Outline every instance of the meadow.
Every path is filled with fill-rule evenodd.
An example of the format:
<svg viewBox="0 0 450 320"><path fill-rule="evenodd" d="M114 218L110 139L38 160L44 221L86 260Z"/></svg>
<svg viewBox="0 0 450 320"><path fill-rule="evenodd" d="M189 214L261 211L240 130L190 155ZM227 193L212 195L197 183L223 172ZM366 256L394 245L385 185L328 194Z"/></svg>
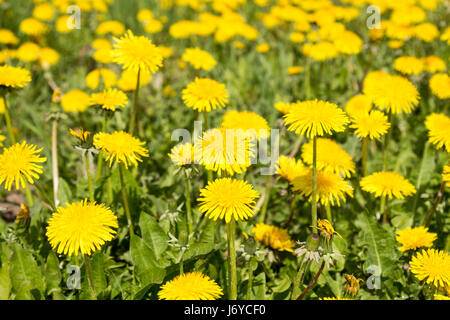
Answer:
<svg viewBox="0 0 450 320"><path fill-rule="evenodd" d="M0 0L0 300L310 300L450 300L450 221L448 193L450 189L450 75L450 1L439 0L41 0Z"/></svg>

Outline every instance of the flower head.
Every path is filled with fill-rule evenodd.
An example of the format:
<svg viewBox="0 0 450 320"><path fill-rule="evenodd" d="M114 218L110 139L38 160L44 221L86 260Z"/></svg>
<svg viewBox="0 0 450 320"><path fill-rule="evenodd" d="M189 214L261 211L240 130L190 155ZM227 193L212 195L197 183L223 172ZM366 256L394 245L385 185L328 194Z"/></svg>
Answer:
<svg viewBox="0 0 450 320"><path fill-rule="evenodd" d="M189 272L177 276L172 280L164 284L158 294L158 298L161 300L214 300L223 295L223 291L219 285L213 280L199 272Z"/></svg>
<svg viewBox="0 0 450 320"><path fill-rule="evenodd" d="M188 142L181 144L177 145L171 149L169 156L174 164L178 166L182 166L188 164L192 164L194 161L194 148L192 144Z"/></svg>
<svg viewBox="0 0 450 320"><path fill-rule="evenodd" d="M218 82L214 80L206 78L196 78L194 82L189 83L187 87L182 91L182 98L185 105L196 110L200 112L205 111L209 112L219 107L225 107L228 102L228 98L229 96L227 91L225 85Z"/></svg>
<svg viewBox="0 0 450 320"><path fill-rule="evenodd" d="M403 57L396 58L394 62L394 69L402 73L402 74L411 75L415 75L419 74L424 71L424 65L423 60L415 57L409 56L401 56Z"/></svg>
<svg viewBox="0 0 450 320"><path fill-rule="evenodd" d="M132 69L137 72L141 70L149 71L154 74L162 65L163 59L160 49L153 44L151 40L144 36L136 36L129 30L122 38L114 38L115 43L111 54L114 62L123 65L123 69Z"/></svg>
<svg viewBox="0 0 450 320"><path fill-rule="evenodd" d="M260 242L267 246L280 251L285 251L292 252L295 246L295 242L292 241L286 229L282 229L275 226L267 225L263 223L259 223L254 226L252 232L256 241Z"/></svg>
<svg viewBox="0 0 450 320"><path fill-rule="evenodd" d="M428 115L426 119L425 124L428 130L429 142L435 145L437 149L444 148L448 152L450 152L450 118L444 114L431 113L433 114Z"/></svg>
<svg viewBox="0 0 450 320"><path fill-rule="evenodd" d="M344 287L344 291L348 294L352 296L356 296L359 291L360 287L359 283L363 281L363 279L356 278L353 274L344 274L344 277L346 280L347 281Z"/></svg>
<svg viewBox="0 0 450 320"><path fill-rule="evenodd" d="M377 110L373 110L368 113L361 113L355 114L352 118L352 124L348 127L355 129L355 134L360 138L364 138L368 137L371 139L377 139L388 132L390 125L388 121L388 117L382 112Z"/></svg>
<svg viewBox="0 0 450 320"><path fill-rule="evenodd" d="M259 198L259 193L253 189L253 186L245 181L228 178L220 178L208 183L206 187L200 190L200 196L198 200L200 204L199 211L214 220L220 219L224 219L227 224L233 219L237 221L247 219L255 214L255 199Z"/></svg>
<svg viewBox="0 0 450 320"><path fill-rule="evenodd" d="M24 140L21 144L17 143L8 148L5 148L0 156L0 186L4 181L4 186L6 190L10 191L13 183L15 183L15 187L18 191L20 187L25 188L27 182L33 185L35 179L39 179L39 174L43 174L42 166L38 164L46 161L46 157L40 157L38 153L43 151L32 144L28 145Z"/></svg>
<svg viewBox="0 0 450 320"><path fill-rule="evenodd" d="M70 134L79 140L79 142L84 143L86 143L92 134L92 133L81 128L76 128L75 130L69 129L70 130Z"/></svg>
<svg viewBox="0 0 450 320"><path fill-rule="evenodd" d="M222 128L229 129L234 129L236 130L241 129L251 136L256 138L258 140L263 139L267 139L270 135L270 128L266 120L261 116L251 111L243 111L231 110L225 113L222 124Z"/></svg>
<svg viewBox="0 0 450 320"><path fill-rule="evenodd" d="M117 107L125 107L128 101L128 98L125 93L117 89L113 88L109 88L100 93L95 93L91 95L90 100L90 105L100 105L102 109L113 111L115 111Z"/></svg>
<svg viewBox="0 0 450 320"><path fill-rule="evenodd" d="M117 131L111 134L103 132L95 134L94 139L94 146L106 154L106 160L109 161L109 165L111 166L113 161L124 164L127 169L130 164L136 166L142 161L142 157L147 157L149 156L147 148L144 147L145 143L125 132L121 131Z"/></svg>
<svg viewBox="0 0 450 320"><path fill-rule="evenodd" d="M345 106L345 110L349 116L353 117L354 116L360 113L364 113L363 114L367 113L371 110L372 106L372 101L367 96L363 94L359 94L359 95L354 96L349 100Z"/></svg>
<svg viewBox="0 0 450 320"><path fill-rule="evenodd" d="M202 69L206 71L209 71L214 68L217 63L216 61L210 53L206 51L202 50L198 48L187 48L184 53L182 57L182 60L191 64L196 70Z"/></svg>
<svg viewBox="0 0 450 320"><path fill-rule="evenodd" d="M431 284L438 288L448 286L450 285L450 255L446 252L435 249L428 249L416 254L410 262L410 270L420 281L425 280L426 283Z"/></svg>
<svg viewBox="0 0 450 320"><path fill-rule="evenodd" d="M318 170L322 170L337 173L347 178L351 176L351 173L355 173L355 165L350 155L333 140L326 138L317 138L317 160L316 165ZM303 145L302 150L302 160L311 167L313 163L313 140Z"/></svg>
<svg viewBox="0 0 450 320"><path fill-rule="evenodd" d="M112 211L103 204L97 204L84 200L76 203L66 204L65 208L59 207L49 220L46 234L53 249L60 254L73 255L78 256L79 253L90 255L94 251L99 250L104 243L111 240L116 232L113 228L118 228L118 223L117 218Z"/></svg>
<svg viewBox="0 0 450 320"><path fill-rule="evenodd" d="M99 68L101 69L96 69L88 73L88 74L85 79L86 85L91 89L95 89L99 86L100 82L104 85L105 88L109 88L115 85L117 81L117 77L115 73L108 69L104 68ZM136 83L136 77L134 77L134 90Z"/></svg>
<svg viewBox="0 0 450 320"><path fill-rule="evenodd" d="M23 68L19 67L15 67L7 65L2 65L4 66L0 66L0 87L19 88L23 87L31 81L31 76L29 71Z"/></svg>
<svg viewBox="0 0 450 320"><path fill-rule="evenodd" d="M447 187L450 187L450 165L445 165L443 169L442 178L443 182L445 182Z"/></svg>
<svg viewBox="0 0 450 320"><path fill-rule="evenodd" d="M132 69L125 69L127 70L123 70L119 80L117 81L117 85L121 90L126 91L133 91L136 89L138 72ZM141 70L139 73L139 88L143 87L144 86L149 83L152 77L151 76L150 72L145 70Z"/></svg>
<svg viewBox="0 0 450 320"><path fill-rule="evenodd" d="M341 239L343 237L336 231L335 230L330 222L326 219L318 219L317 223L317 227L313 227L312 225L312 228L315 228L320 231L320 233L327 241L331 240L334 234L338 235Z"/></svg>
<svg viewBox="0 0 450 320"><path fill-rule="evenodd" d="M449 99L450 97L450 78L447 74L443 73L439 73L432 76L429 81L429 85L432 92L434 94L440 99Z"/></svg>
<svg viewBox="0 0 450 320"><path fill-rule="evenodd" d="M278 111L284 115L287 114L290 110L293 104L291 103L280 102L282 101L278 102L277 101L274 105L274 108L278 110Z"/></svg>
<svg viewBox="0 0 450 320"><path fill-rule="evenodd" d="M428 228L421 226L413 228L406 228L402 230L396 232L396 240L403 245L398 249L403 252L409 250L415 250L422 247L432 247L433 243L437 238L437 234L428 232Z"/></svg>
<svg viewBox="0 0 450 320"><path fill-rule="evenodd" d="M340 206L340 200L345 201L346 195L353 197L353 189L350 184L337 174L330 172L319 171L317 173L317 199L323 205L335 205ZM308 201L312 201L312 188L313 180L311 167L306 169L305 173L295 178L292 183L292 190L300 193L300 195L308 197Z"/></svg>
<svg viewBox="0 0 450 320"><path fill-rule="evenodd" d="M305 135L308 137L323 136L325 133L330 135L333 131L340 132L344 131L346 125L349 121L344 111L335 104L315 99L317 100L314 100L299 102L293 104L289 112L284 117L285 124L287 125L289 131L293 131L297 134Z"/></svg>
<svg viewBox="0 0 450 320"><path fill-rule="evenodd" d="M278 160L277 164L278 168L276 173L281 177L285 179L289 182L292 183L295 178L305 173L307 169L304 165L301 160L296 160L295 158L286 156L285 155L281 155Z"/></svg>
<svg viewBox="0 0 450 320"><path fill-rule="evenodd" d="M384 171L380 172L377 172L363 178L360 182L362 189L367 192L373 193L375 197L388 196L390 200L394 197L398 199L404 199L404 197L414 194L416 191L414 187L408 180L404 178L399 174L394 172L388 171Z"/></svg>
<svg viewBox="0 0 450 320"><path fill-rule="evenodd" d="M86 110L89 106L89 95L82 91L77 89L75 89L70 91L63 95L61 99L61 104L64 111L69 112L82 112Z"/></svg>

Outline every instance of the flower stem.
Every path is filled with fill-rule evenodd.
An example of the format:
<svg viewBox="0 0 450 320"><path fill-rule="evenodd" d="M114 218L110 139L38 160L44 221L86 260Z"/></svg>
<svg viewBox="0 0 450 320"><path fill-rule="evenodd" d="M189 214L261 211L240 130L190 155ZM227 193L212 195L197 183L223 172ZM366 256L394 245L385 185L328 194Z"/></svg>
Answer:
<svg viewBox="0 0 450 320"><path fill-rule="evenodd" d="M92 300L97 300L96 293L94 285L92 270L89 256L86 254L84 254L84 259L87 277L88 280L91 297Z"/></svg>
<svg viewBox="0 0 450 320"><path fill-rule="evenodd" d="M88 184L89 196L91 202L93 202L95 201L93 189L92 182L91 172L90 167L89 154L87 151L85 154L86 167L86 171L88 180Z"/></svg>
<svg viewBox="0 0 450 320"><path fill-rule="evenodd" d="M312 226L316 228L317 228L317 140L316 136L314 136L313 141L313 154L312 183Z"/></svg>
<svg viewBox="0 0 450 320"><path fill-rule="evenodd" d="M264 223L265 219L271 192L273 183L273 177L270 175L268 175L267 178L263 205L261 209L260 220L260 221Z"/></svg>
<svg viewBox="0 0 450 320"><path fill-rule="evenodd" d="M315 283L322 272L324 268L325 264L325 262L323 261L319 269L314 277L310 282L307 287L297 299L298 300L302 300L307 293L312 287Z"/></svg>
<svg viewBox="0 0 450 320"><path fill-rule="evenodd" d="M7 127L9 135L11 145L14 145L16 142L16 138L15 138L12 126L11 121L9 110L9 107L7 103L6 94L4 94L3 97L4 102L5 106L4 111L5 120Z"/></svg>
<svg viewBox="0 0 450 320"><path fill-rule="evenodd" d="M111 173L111 169L107 164L106 169L106 173L108 177L106 183L107 200L108 204L112 204L113 200L113 192L111 179L110 175Z"/></svg>
<svg viewBox="0 0 450 320"><path fill-rule="evenodd" d="M386 224L388 220L387 205L387 201L386 196L382 196L381 200L380 213L384 214L383 215L383 224Z"/></svg>
<svg viewBox="0 0 450 320"><path fill-rule="evenodd" d="M137 74L136 87L134 94L134 102L133 106L131 110L130 118L129 131L130 134L133 135L135 127L136 118L138 109L138 99L139 95L140 79L140 69L139 69Z"/></svg>
<svg viewBox="0 0 450 320"><path fill-rule="evenodd" d="M52 165L53 187L54 205L56 208L59 206L58 193L59 175L58 166L57 142L58 144L57 137L57 129L58 121L53 119L52 124Z"/></svg>
<svg viewBox="0 0 450 320"><path fill-rule="evenodd" d="M332 216L331 208L329 204L327 204L326 207L326 212L328 221L332 224L333 223Z"/></svg>
<svg viewBox="0 0 450 320"><path fill-rule="evenodd" d="M297 275L294 281L294 285L293 290L291 296L291 300L295 300L298 294L298 290L299 288L305 272L307 265L304 260L303 257L304 257L302 254L301 259L302 259L298 270Z"/></svg>
<svg viewBox="0 0 450 320"><path fill-rule="evenodd" d="M187 222L189 235L193 233L192 222L192 210L191 206L190 187L190 179L188 174L185 169L184 171L185 177L185 198L186 204Z"/></svg>
<svg viewBox="0 0 450 320"><path fill-rule="evenodd" d="M122 195L128 224L130 235L134 235L134 231L132 223L130 210L129 207L128 200L125 188L124 180L123 175L123 164L121 163L119 163L119 171L121 186Z"/></svg>
<svg viewBox="0 0 450 320"><path fill-rule="evenodd" d="M368 142L367 137L365 137L362 142L362 163L363 175L364 177L367 176L367 146Z"/></svg>
<svg viewBox="0 0 450 320"><path fill-rule="evenodd" d="M293 194L290 207L290 213L288 218L283 226L283 228L287 228L290 223L291 222L294 215L296 202L297 198L298 197L294 194Z"/></svg>
<svg viewBox="0 0 450 320"><path fill-rule="evenodd" d="M248 263L249 275L247 290L246 296L246 300L251 300L251 295L253 280L253 274L252 259L250 259Z"/></svg>
<svg viewBox="0 0 450 320"><path fill-rule="evenodd" d="M101 176L103 168L103 158L102 154L99 154L98 159L97 170L96 177L97 181ZM102 132L106 132L107 121L107 117L105 112L104 117L102 123Z"/></svg>
<svg viewBox="0 0 450 320"><path fill-rule="evenodd" d="M31 191L29 185L29 184L26 180L25 183L25 189L24 187L27 203L29 208L33 207L34 203Z"/></svg>
<svg viewBox="0 0 450 320"><path fill-rule="evenodd" d="M387 155L388 145L390 141L391 131L393 130L392 127L392 123L391 126L385 136L383 148L383 171L386 171L387 169ZM392 116L392 112L390 111L389 110L388 117L388 122L391 123Z"/></svg>
<svg viewBox="0 0 450 320"><path fill-rule="evenodd" d="M235 221L233 217L227 225L227 238L228 242L229 264L229 270L230 274L229 277L230 281L229 286L229 300L237 300L237 281L236 262L235 239Z"/></svg>
<svg viewBox="0 0 450 320"><path fill-rule="evenodd" d="M310 78L310 58L308 57L306 57L306 61L305 76L305 99L308 100L309 100L311 95Z"/></svg>
<svg viewBox="0 0 450 320"><path fill-rule="evenodd" d="M427 215L424 220L423 223L424 226L428 226L431 221L431 220L442 197L444 193L445 185L447 183L443 182L442 183L434 201L433 205L429 211L428 211Z"/></svg>

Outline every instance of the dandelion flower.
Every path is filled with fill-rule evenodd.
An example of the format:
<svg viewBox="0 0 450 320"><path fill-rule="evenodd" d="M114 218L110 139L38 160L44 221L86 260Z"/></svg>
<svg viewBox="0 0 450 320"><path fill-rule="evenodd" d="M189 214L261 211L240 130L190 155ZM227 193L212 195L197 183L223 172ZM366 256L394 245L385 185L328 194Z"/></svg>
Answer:
<svg viewBox="0 0 450 320"><path fill-rule="evenodd" d="M186 143L180 144L172 148L170 153L168 154L174 164L178 166L182 166L188 164L192 164L194 161L194 148L192 144L188 142Z"/></svg>
<svg viewBox="0 0 450 320"><path fill-rule="evenodd" d="M344 111L342 110L335 104L316 99L314 100L299 102L293 104L289 112L284 117L284 121L287 126L289 131L293 131L297 134L301 134L311 138L317 136L323 136L325 133L330 135L333 131L340 132L344 131L345 125L350 121Z"/></svg>
<svg viewBox="0 0 450 320"><path fill-rule="evenodd" d="M2 65L4 66L0 66L0 87L19 88L23 87L31 81L31 75L29 71L23 68L19 67L15 67L7 65Z"/></svg>
<svg viewBox="0 0 450 320"><path fill-rule="evenodd" d="M224 219L227 224L233 219L237 221L242 220L246 220L254 215L257 208L255 206L255 199L259 198L259 193L253 189L253 186L245 181L233 179L228 177L226 178L220 178L210 182L206 187L200 190L200 196L198 200L200 204L199 211L215 221L219 218Z"/></svg>
<svg viewBox="0 0 450 320"><path fill-rule="evenodd" d="M251 111L243 111L231 110L226 112L223 118L222 124L222 128L229 129L241 129L252 136L252 137L256 137L257 140L263 139L267 139L270 135L270 128L266 120L261 116Z"/></svg>
<svg viewBox="0 0 450 320"><path fill-rule="evenodd" d="M136 89L138 72L132 69L127 69L122 72L120 79L117 81L117 85L121 90L126 91L132 91ZM141 70L139 73L140 77L139 84L139 88L143 87L144 86L149 83L152 77L149 71Z"/></svg>
<svg viewBox="0 0 450 320"><path fill-rule="evenodd" d="M5 29L0 29L0 43L3 44L8 44L15 45L19 43L19 40L11 30Z"/></svg>
<svg viewBox="0 0 450 320"><path fill-rule="evenodd" d="M295 246L295 242L291 240L291 239L286 229L282 229L275 226L267 225L263 223L258 223L253 227L252 232L256 241L260 242L267 246L279 251L285 251L292 252Z"/></svg>
<svg viewBox="0 0 450 320"><path fill-rule="evenodd" d="M117 89L109 88L100 93L95 93L91 95L90 100L90 105L100 105L102 109L113 111L115 111L116 107L120 107L124 108L128 101L128 98L125 93Z"/></svg>
<svg viewBox="0 0 450 320"><path fill-rule="evenodd" d="M196 70L202 69L206 71L209 71L216 66L217 62L209 52L202 50L198 48L187 48L184 53L182 57L182 60L186 62L191 64Z"/></svg>
<svg viewBox="0 0 450 320"><path fill-rule="evenodd" d="M355 134L360 138L364 138L368 137L371 139L377 139L388 132L389 127L390 129L390 124L388 121L388 117L382 112L377 110L373 110L368 113L359 113L352 117L352 124L348 127L355 129Z"/></svg>
<svg viewBox="0 0 450 320"><path fill-rule="evenodd" d="M308 43L303 45L302 49L302 53L307 56L312 58L317 61L323 61L334 58L338 56L339 52L335 45L332 43L327 41L324 41L313 44Z"/></svg>
<svg viewBox="0 0 450 320"><path fill-rule="evenodd" d="M337 173L347 178L351 176L351 174L355 172L355 165L350 155L333 140L326 138L317 138L317 160L316 165L318 170L322 170ZM313 141L310 141L302 146L302 160L311 167L313 163Z"/></svg>
<svg viewBox="0 0 450 320"><path fill-rule="evenodd" d="M227 91L225 85L218 82L214 80L206 78L196 78L194 82L189 83L187 87L182 91L182 98L186 106L200 112L205 111L209 112L219 107L225 107L228 102L228 98L229 96Z"/></svg>
<svg viewBox="0 0 450 320"><path fill-rule="evenodd" d="M409 113L417 106L419 98L419 94L417 90L409 80L400 76L393 76L383 73L378 73L377 75L366 79L364 82L363 92L369 97L378 108L386 110L395 114L403 113Z"/></svg>
<svg viewBox="0 0 450 320"><path fill-rule="evenodd" d="M244 172L251 164L251 159L254 155L254 151L255 143L244 133L237 130L219 128L207 130L203 135L194 142L194 153L195 161L204 165L207 170L216 171L219 175L225 172L231 175Z"/></svg>
<svg viewBox="0 0 450 320"><path fill-rule="evenodd" d="M431 284L438 288L448 286L450 285L450 256L446 252L435 249L428 249L414 255L410 263L410 270L420 281L424 280L426 283Z"/></svg>
<svg viewBox="0 0 450 320"><path fill-rule="evenodd" d="M117 77L115 73L108 69L104 68L99 68L101 69L96 69L88 73L88 74L85 79L86 85L91 89L97 89L100 83L101 82L105 88L109 88L115 85L117 81ZM134 79L134 87L135 89L136 81L136 76Z"/></svg>
<svg viewBox="0 0 450 320"><path fill-rule="evenodd" d="M436 56L428 56L422 59L425 71L432 73L443 71L446 69L446 65L444 61L440 58Z"/></svg>
<svg viewBox="0 0 450 320"><path fill-rule="evenodd" d="M450 152L450 118L443 114L432 113L426 117L425 125L429 131L428 132L429 142L435 145L437 149L444 148L448 152Z"/></svg>
<svg viewBox="0 0 450 320"><path fill-rule="evenodd" d="M329 297L319 298L319 300L353 300L349 298L344 298L339 296L335 297Z"/></svg>
<svg viewBox="0 0 450 320"><path fill-rule="evenodd" d="M289 182L292 183L296 177L300 176L306 172L304 171L308 169L305 167L301 160L296 160L295 158L286 156L285 155L281 155L278 160L277 166L278 168L276 172L279 176L285 179Z"/></svg>
<svg viewBox="0 0 450 320"><path fill-rule="evenodd" d="M303 67L301 66L290 66L292 67L288 67L287 72L290 75L294 75L299 74L303 72Z"/></svg>
<svg viewBox="0 0 450 320"><path fill-rule="evenodd" d="M86 110L89 106L90 100L89 95L82 91L77 89L75 89L70 91L63 95L61 99L61 104L64 111L69 112L82 112Z"/></svg>
<svg viewBox="0 0 450 320"><path fill-rule="evenodd" d="M38 20L34 18L26 18L21 22L19 26L19 30L25 34L31 36L39 36L48 32L50 29L47 25Z"/></svg>
<svg viewBox="0 0 450 320"><path fill-rule="evenodd" d="M39 155L42 150L31 144L29 146L24 140L21 144L17 143L8 148L5 148L0 156L0 186L4 181L4 186L6 190L10 191L13 184L18 191L20 187L25 188L26 186L26 181L31 184L33 184L35 179L39 179L39 175L43 173L42 166L38 164L45 162L46 158Z"/></svg>
<svg viewBox="0 0 450 320"><path fill-rule="evenodd" d="M416 191L414 187L408 180L404 178L399 174L394 172L386 171L377 172L363 178L360 182L362 189L367 192L373 193L375 197L388 196L390 200L394 197L398 199L404 199L405 196L409 196L415 193Z"/></svg>
<svg viewBox="0 0 450 320"><path fill-rule="evenodd" d="M290 110L293 104L291 103L280 102L276 102L274 105L274 108L278 110L278 111L284 115L288 113Z"/></svg>
<svg viewBox="0 0 450 320"><path fill-rule="evenodd" d="M353 189L350 184L337 174L335 173L321 171L317 171L317 199L323 205L335 205L340 206L340 201L346 201L346 195L353 197ZM295 178L292 183L292 190L300 193L300 195L308 197L308 201L312 201L312 186L313 182L312 169L308 168L305 173Z"/></svg>
<svg viewBox="0 0 450 320"><path fill-rule="evenodd" d="M439 30L434 24L426 22L428 23L423 23L418 25L414 27L414 32L416 37L426 42L431 42L436 38L439 36Z"/></svg>
<svg viewBox="0 0 450 320"><path fill-rule="evenodd" d="M330 222L326 219L318 219L317 223L317 227L312 226L312 228L314 228L320 231L320 234L328 241L332 238L334 234L338 235L341 239L343 237L336 231L335 230Z"/></svg>
<svg viewBox="0 0 450 320"><path fill-rule="evenodd" d="M111 21L104 21L98 25L96 29L96 33L100 35L111 34L115 35L116 36L122 35L125 31L125 27L121 22L113 20L109 20Z"/></svg>
<svg viewBox="0 0 450 320"><path fill-rule="evenodd" d="M450 187L450 165L445 165L443 169L442 178L443 182L445 182L447 187Z"/></svg>
<svg viewBox="0 0 450 320"><path fill-rule="evenodd" d="M423 60L415 57L409 56L402 56L404 57L399 57L394 60L394 69L402 73L402 74L411 75L415 75L419 74L424 71L424 65Z"/></svg>
<svg viewBox="0 0 450 320"><path fill-rule="evenodd" d="M449 99L450 97L450 78L447 74L441 73L440 74L436 74L431 77L429 81L429 86L433 94L434 94L440 99Z"/></svg>
<svg viewBox="0 0 450 320"><path fill-rule="evenodd" d="M213 280L199 272L189 272L177 276L173 279L163 285L158 293L158 298L161 300L215 300L223 295L223 289Z"/></svg>
<svg viewBox="0 0 450 320"><path fill-rule="evenodd" d="M100 249L105 242L112 240L116 231L111 228L118 228L118 223L117 218L112 211L103 204L96 204L86 200L66 205L66 207L59 207L49 220L46 234L53 250L56 250L58 254L65 254L69 256L73 255L78 256L79 253L88 255Z"/></svg>
<svg viewBox="0 0 450 320"><path fill-rule="evenodd" d="M94 135L94 146L106 154L106 161L109 161L109 166L111 166L113 161L119 163L123 163L127 169L129 165L138 166L138 162L142 162L142 157L147 157L149 156L147 148L144 147L145 143L125 132L121 131L117 131L111 134L103 132L100 132Z"/></svg>
<svg viewBox="0 0 450 320"><path fill-rule="evenodd" d="M17 50L16 55L19 60L25 62L32 62L38 60L40 51L40 49L39 45L38 45L33 42L24 42Z"/></svg>
<svg viewBox="0 0 450 320"><path fill-rule="evenodd" d="M114 38L115 44L113 45L114 49L112 50L113 62L123 65L123 69L131 69L137 71L149 71L154 74L163 64L163 58L159 48L153 44L151 40L144 36L136 36L129 30L122 38Z"/></svg>
<svg viewBox="0 0 450 320"><path fill-rule="evenodd" d="M266 43L262 43L258 45L257 44L256 50L257 52L262 53L267 53L270 49L270 45Z"/></svg>
<svg viewBox="0 0 450 320"><path fill-rule="evenodd" d="M360 113L367 113L371 110L372 106L372 102L367 96L363 94L359 94L359 95L354 96L349 100L345 106L345 110L346 112L349 116L353 116Z"/></svg>
<svg viewBox="0 0 450 320"><path fill-rule="evenodd" d="M1 147L5 146L3 145L3 141L7 140L6 139L6 136L2 135L2 131L0 129L0 147Z"/></svg>
<svg viewBox="0 0 450 320"><path fill-rule="evenodd" d="M434 294L434 300L450 300L450 297L445 296L440 294Z"/></svg>
<svg viewBox="0 0 450 320"><path fill-rule="evenodd" d="M437 234L435 233L428 232L428 228L421 226L413 228L406 228L402 230L396 232L396 240L403 245L398 249L403 252L409 250L415 250L422 247L432 247L433 243L437 238Z"/></svg>

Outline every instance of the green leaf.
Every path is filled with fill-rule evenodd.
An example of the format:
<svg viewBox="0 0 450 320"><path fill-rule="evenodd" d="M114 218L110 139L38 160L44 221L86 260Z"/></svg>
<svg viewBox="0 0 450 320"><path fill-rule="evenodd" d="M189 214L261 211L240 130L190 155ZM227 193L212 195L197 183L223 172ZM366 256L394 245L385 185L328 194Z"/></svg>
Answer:
<svg viewBox="0 0 450 320"><path fill-rule="evenodd" d="M31 253L22 248L19 244L13 244L13 254L10 261L9 272L12 286L16 295L16 299L22 300L41 299L44 295L44 280L43 282L41 271Z"/></svg>
<svg viewBox="0 0 450 320"><path fill-rule="evenodd" d="M4 261L1 268L0 269L0 300L7 300L9 297L11 290L11 283L9 275L8 266L8 262Z"/></svg>
<svg viewBox="0 0 450 320"><path fill-rule="evenodd" d="M52 294L61 293L61 282L62 276L59 267L59 261L55 253L52 250L48 255L45 267L45 278L47 289L47 293L48 295Z"/></svg>
<svg viewBox="0 0 450 320"><path fill-rule="evenodd" d="M105 272L105 257L104 253L100 252L96 252L90 257L91 259L91 264L94 287L98 296L101 292L105 290L107 286L107 282Z"/></svg>
<svg viewBox="0 0 450 320"><path fill-rule="evenodd" d="M140 217L139 224L142 234L142 238L147 245L152 249L155 254L158 260L166 250L168 246L168 240L169 240L167 235L154 218L147 214L143 213Z"/></svg>
<svg viewBox="0 0 450 320"><path fill-rule="evenodd" d="M153 283L162 283L166 273L165 269L160 266L156 258L154 253L151 248L147 246L143 240L139 237L135 235L132 235L130 241L130 248L131 258L134 265L135 270L134 271L136 276L143 286L146 286Z"/></svg>
<svg viewBox="0 0 450 320"><path fill-rule="evenodd" d="M60 205L64 205L66 203L70 203L72 200L72 192L70 187L66 181L62 178L59 178L58 183L58 188L57 195L59 202Z"/></svg>
<svg viewBox="0 0 450 320"><path fill-rule="evenodd" d="M258 300L263 300L265 299L266 285L266 278L265 273L259 273L253 280L252 291L253 295L253 299Z"/></svg>

